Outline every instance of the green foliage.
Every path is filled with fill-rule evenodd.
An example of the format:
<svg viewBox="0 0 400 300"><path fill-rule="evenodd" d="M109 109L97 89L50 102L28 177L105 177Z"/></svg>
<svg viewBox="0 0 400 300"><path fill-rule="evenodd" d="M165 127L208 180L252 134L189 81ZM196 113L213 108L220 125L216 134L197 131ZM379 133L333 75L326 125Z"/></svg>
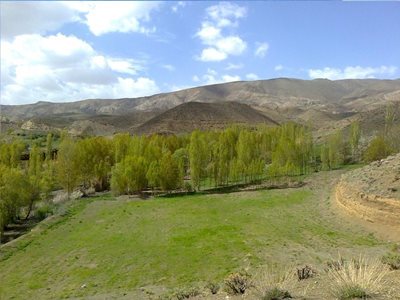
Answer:
<svg viewBox="0 0 400 300"><path fill-rule="evenodd" d="M31 185L28 177L22 170L14 168L1 164L0 165L0 235L3 230L4 226L14 220L19 214L20 208L29 204L32 196L31 193Z"/></svg>
<svg viewBox="0 0 400 300"><path fill-rule="evenodd" d="M391 154L393 150L391 148L384 137L382 136L376 136L370 143L364 153L364 160L367 162L371 162L373 161L382 159L386 157Z"/></svg>
<svg viewBox="0 0 400 300"><path fill-rule="evenodd" d="M10 143L5 143L0 145L0 163L13 168L16 168L20 166L20 162L21 156L26 147L24 143L21 140L17 139Z"/></svg>
<svg viewBox="0 0 400 300"><path fill-rule="evenodd" d="M179 181L179 169L178 165L173 158L170 152L168 151L164 153L160 162L160 172L159 170L160 178L160 185L161 189L167 191L172 190L178 187Z"/></svg>
<svg viewBox="0 0 400 300"><path fill-rule="evenodd" d="M123 160L116 164L112 171L111 188L116 194L132 194L139 191L143 190L147 185L147 180L146 176L147 166L146 162L144 158L140 156L128 156Z"/></svg>
<svg viewBox="0 0 400 300"><path fill-rule="evenodd" d="M35 216L38 220L42 220L53 214L53 207L51 205L47 204L40 206L35 212Z"/></svg>
<svg viewBox="0 0 400 300"><path fill-rule="evenodd" d="M365 290L366 289L364 289L358 285L351 285L350 283L350 285L342 287L338 290L336 291L336 295L338 299L342 300L361 299L365 299L369 298L369 296Z"/></svg>
<svg viewBox="0 0 400 300"><path fill-rule="evenodd" d="M195 189L199 190L201 181L205 172L205 155L206 153L205 148L206 146L200 132L195 130L191 135L190 143L189 147L189 151L190 171L192 184Z"/></svg>
<svg viewBox="0 0 400 300"><path fill-rule="evenodd" d="M349 143L351 148L352 156L353 161L358 161L358 156L359 144L361 135L361 131L359 122L357 121L356 121L351 124L350 136L350 140Z"/></svg>
<svg viewBox="0 0 400 300"><path fill-rule="evenodd" d="M68 194L68 198L73 190L77 185L79 181L79 174L78 172L79 168L77 159L77 151L76 145L73 140L64 134L62 140L60 144L57 158L56 169L56 173L58 182Z"/></svg>

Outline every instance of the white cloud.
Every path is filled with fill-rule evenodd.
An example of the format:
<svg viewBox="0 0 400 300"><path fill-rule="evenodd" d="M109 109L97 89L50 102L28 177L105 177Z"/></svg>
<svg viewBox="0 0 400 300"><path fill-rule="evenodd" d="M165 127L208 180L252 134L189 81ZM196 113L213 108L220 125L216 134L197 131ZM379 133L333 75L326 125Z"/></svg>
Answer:
<svg viewBox="0 0 400 300"><path fill-rule="evenodd" d="M174 68L176 67L170 64L165 64L161 66L163 67L163 68L169 71L175 71L176 68Z"/></svg>
<svg viewBox="0 0 400 300"><path fill-rule="evenodd" d="M308 73L310 78L314 79L317 78L324 78L333 80L344 79L357 79L374 78L378 76L392 76L397 72L397 67L393 66L383 66L377 67L369 67L353 66L349 66L343 69L326 67L322 69L309 69Z"/></svg>
<svg viewBox="0 0 400 300"><path fill-rule="evenodd" d="M177 13L179 9L185 7L187 3L183 1L178 1L178 2L174 4L171 8L172 11L176 13L176 11Z"/></svg>
<svg viewBox="0 0 400 300"><path fill-rule="evenodd" d="M150 13L155 9L159 7L159 2L152 1L148 2L120 1L95 1L93 2L83 3L80 7L74 6L78 9L85 12L85 22L93 34L97 36L112 32L121 32L125 33L132 32L137 32L147 34L155 31L155 27L147 27L142 24L150 20Z"/></svg>
<svg viewBox="0 0 400 300"><path fill-rule="evenodd" d="M257 80L259 79L258 75L257 75L253 73L248 73L250 74L246 74L246 79L251 80Z"/></svg>
<svg viewBox="0 0 400 300"><path fill-rule="evenodd" d="M242 69L244 67L243 64L240 64L228 63L228 66L224 69L227 70L231 70Z"/></svg>
<svg viewBox="0 0 400 300"><path fill-rule="evenodd" d="M98 97L103 98L133 97L151 94L159 91L155 82L148 78L140 77L136 79L131 78L143 69L142 63L135 60L100 55L86 42L72 35L68 36L60 34L45 37L35 34L17 36L11 41L1 40L1 98L3 103L31 103L39 100L60 101L69 101L81 99Z"/></svg>
<svg viewBox="0 0 400 300"><path fill-rule="evenodd" d="M238 5L227 2L222 2L217 5L212 6L207 8L206 12L209 18L213 20L217 25L219 27L233 26L237 26L237 19L244 18L247 13L247 9Z"/></svg>
<svg viewBox="0 0 400 300"><path fill-rule="evenodd" d="M221 61L226 59L227 58L227 54L217 49L210 47L211 48L207 48L203 49L199 59L203 61Z"/></svg>
<svg viewBox="0 0 400 300"><path fill-rule="evenodd" d="M223 74L220 77L216 71L212 69L208 69L206 73L200 77L196 75L194 76L193 77L193 81L196 82L200 82L207 85L214 84L236 81L237 81L241 80L240 76L236 75Z"/></svg>
<svg viewBox="0 0 400 300"><path fill-rule="evenodd" d="M283 65L276 65L274 68L275 71L279 71L283 70L284 66L283 68Z"/></svg>
<svg viewBox="0 0 400 300"><path fill-rule="evenodd" d="M262 58L266 55L269 48L269 44L265 42L263 43L257 43L257 45L256 49L254 53L255 56Z"/></svg>
<svg viewBox="0 0 400 300"><path fill-rule="evenodd" d="M224 82L240 81L241 80L240 76L234 75L235 76L227 75L223 75L222 78L223 82Z"/></svg>
<svg viewBox="0 0 400 300"><path fill-rule="evenodd" d="M68 6L61 2L44 2L40 1L24 2L14 1L16 2L6 2L0 1L0 13L1 35L2 39L10 39L18 35L24 34L41 33L41 34L59 29L62 25L66 23L79 21L80 19L78 11Z"/></svg>
<svg viewBox="0 0 400 300"><path fill-rule="evenodd" d="M1 33L2 39L9 39L15 36L25 34L45 34L57 30L66 23L81 22L87 25L90 31L97 36L107 33L114 32L136 32L146 34L152 33L157 29L153 26L145 26L150 20L150 16L151 12L160 6L160 2L153 1L147 2L111 1L113 2L104 1L78 2L74 1L50 2L41 1L35 2L22 1L20 2L0 2L1 26Z"/></svg>
<svg viewBox="0 0 400 300"><path fill-rule="evenodd" d="M228 27L232 28L238 26L238 19L245 17L247 8L239 6L236 4L226 3L224 2L217 5L214 5L206 9L206 19L202 22L201 26L196 35L206 47L202 51L198 59L202 61L221 61L226 59L231 55L240 55L247 49L247 44L240 36L232 34L227 35L223 33L224 28Z"/></svg>

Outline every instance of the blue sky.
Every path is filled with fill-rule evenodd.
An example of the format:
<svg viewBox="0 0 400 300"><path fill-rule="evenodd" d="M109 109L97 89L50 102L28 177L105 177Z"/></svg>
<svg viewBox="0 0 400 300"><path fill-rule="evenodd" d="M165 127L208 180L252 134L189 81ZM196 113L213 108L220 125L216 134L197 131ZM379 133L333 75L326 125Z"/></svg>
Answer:
<svg viewBox="0 0 400 300"><path fill-rule="evenodd" d="M41 101L65 102L90 98L110 98L137 97L202 85L240 80L252 80L285 77L308 79L384 78L393 79L400 78L400 2L244 2L152 2L1 2L1 104L20 104Z"/></svg>

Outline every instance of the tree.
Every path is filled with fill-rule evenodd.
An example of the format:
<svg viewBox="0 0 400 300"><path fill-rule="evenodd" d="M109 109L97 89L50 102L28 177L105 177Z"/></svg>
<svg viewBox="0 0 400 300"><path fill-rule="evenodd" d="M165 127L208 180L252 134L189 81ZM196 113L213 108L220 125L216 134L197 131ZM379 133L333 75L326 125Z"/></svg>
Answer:
<svg viewBox="0 0 400 300"><path fill-rule="evenodd" d="M51 161L53 157L52 158L53 152L52 144L53 142L53 138L51 133L48 133L46 140L46 151L45 155L46 159L46 163L50 162Z"/></svg>
<svg viewBox="0 0 400 300"><path fill-rule="evenodd" d="M160 166L158 162L156 161L152 161L154 162L151 162L147 171L146 176L148 183L149 187L153 188L153 189L160 186Z"/></svg>
<svg viewBox="0 0 400 300"><path fill-rule="evenodd" d="M42 173L43 169L42 162L42 156L39 147L36 145L34 145L31 150L30 153L28 170L30 193L30 198L28 204L27 202L28 207L28 211L25 219L28 219L33 208L35 202L39 200L42 190L42 185L41 187L42 179Z"/></svg>
<svg viewBox="0 0 400 300"><path fill-rule="evenodd" d="M179 180L179 171L178 166L174 159L169 151L168 151L164 153L160 162L160 186L162 190L164 190L168 191L177 188Z"/></svg>
<svg viewBox="0 0 400 300"><path fill-rule="evenodd" d="M368 162L369 162L382 159L386 157L391 154L393 150L391 148L383 136L377 136L372 140L367 148L364 153L364 160Z"/></svg>
<svg viewBox="0 0 400 300"><path fill-rule="evenodd" d="M30 201L31 197L30 184L27 175L21 170L17 168L12 168L3 164L0 164L0 238L4 228L4 226L16 219L19 215L20 208L26 205Z"/></svg>
<svg viewBox="0 0 400 300"><path fill-rule="evenodd" d="M201 180L203 176L204 172L205 160L205 147L202 140L200 132L196 130L192 132L190 142L189 150L190 172L192 184L195 189L199 190L200 188Z"/></svg>
<svg viewBox="0 0 400 300"><path fill-rule="evenodd" d="M147 187L147 177L146 179L147 165L145 159L141 156L128 156L124 160L120 162L115 165L112 171L111 185L111 189L117 194L132 194L141 191Z"/></svg>
<svg viewBox="0 0 400 300"><path fill-rule="evenodd" d="M351 124L350 137L350 143L352 155L353 162L358 160L358 153L359 143L361 135L360 125L358 121L356 121Z"/></svg>
<svg viewBox="0 0 400 300"><path fill-rule="evenodd" d="M188 152L186 148L179 148L174 152L173 157L173 158L177 164L179 172L178 179L178 186L183 187L184 185L184 179L187 173L187 171L189 167L189 161Z"/></svg>
<svg viewBox="0 0 400 300"><path fill-rule="evenodd" d="M79 179L78 168L76 158L76 146L74 142L71 138L65 136L60 144L58 154L56 167L56 171L58 182L68 194L68 198L78 183Z"/></svg>

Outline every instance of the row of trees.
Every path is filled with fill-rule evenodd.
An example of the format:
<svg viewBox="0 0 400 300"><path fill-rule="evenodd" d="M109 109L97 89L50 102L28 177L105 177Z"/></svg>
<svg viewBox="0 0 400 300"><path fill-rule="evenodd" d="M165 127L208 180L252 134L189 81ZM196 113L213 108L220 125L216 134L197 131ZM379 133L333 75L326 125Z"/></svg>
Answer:
<svg viewBox="0 0 400 300"><path fill-rule="evenodd" d="M84 189L92 188L99 190L111 189L115 194L130 194L147 189L156 189L167 191L178 189L192 189L199 190L206 187L215 187L238 183L246 183L268 177L291 176L306 174L320 169L327 170L336 168L345 163L360 161L364 157L367 161L385 157L396 149L399 137L398 130L393 124L394 115L388 112L385 132L372 140L366 150L362 153L360 145L361 137L361 128L358 122L353 123L348 132L337 131L330 135L321 143L315 144L309 127L291 123L275 127L262 126L255 129L233 126L221 131L194 131L190 135L172 136L155 135L149 136L131 136L127 134L118 134L111 138L101 137L90 137L82 139L74 139L63 133L60 138L57 157L53 157L53 139L51 134L48 135L46 145L41 147L34 144L29 147L19 140L0 144L0 230L19 215L23 207L28 217L36 201L46 198L53 189L64 188L69 194L78 186ZM29 151L29 161L20 161L21 156L25 151Z"/></svg>

